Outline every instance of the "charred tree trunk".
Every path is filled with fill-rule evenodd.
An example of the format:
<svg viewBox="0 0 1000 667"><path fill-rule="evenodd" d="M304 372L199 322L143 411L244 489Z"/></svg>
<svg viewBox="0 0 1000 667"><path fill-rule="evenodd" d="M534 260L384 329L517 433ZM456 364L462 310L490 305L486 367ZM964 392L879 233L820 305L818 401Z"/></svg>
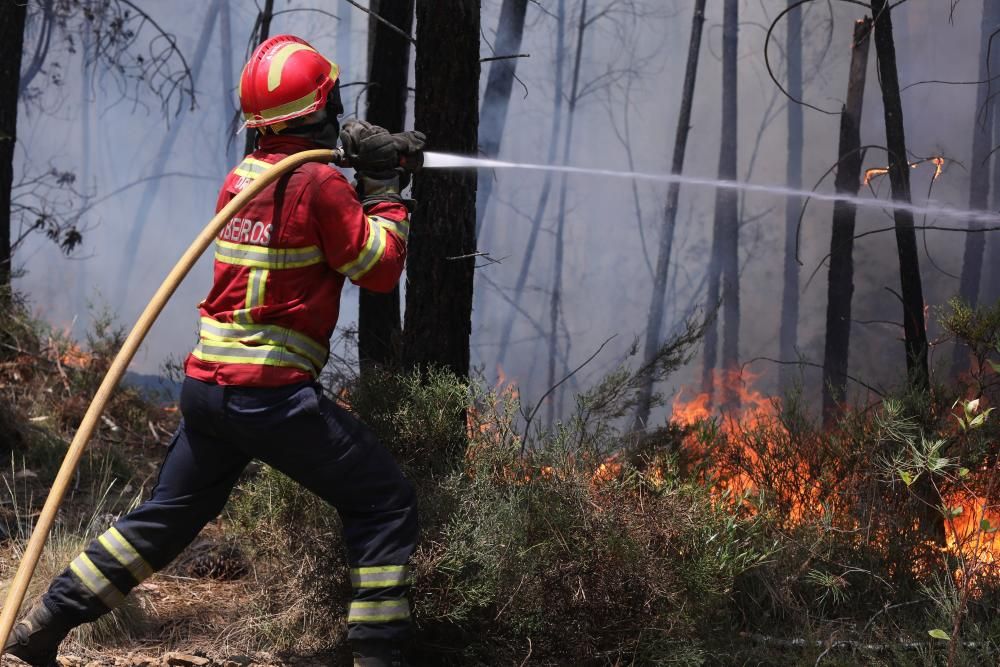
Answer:
<svg viewBox="0 0 1000 667"><path fill-rule="evenodd" d="M1000 300L1000 233L994 231L985 233L981 242L986 246L986 279L982 286L982 292L980 300L984 304L991 305ZM1000 210L1000 156L995 153L991 158L993 163L992 176L992 196L991 209L995 211ZM1000 44L995 39L990 55L990 72L994 77L1000 70ZM1000 145L1000 110L994 110L992 120L992 145ZM995 7L996 15L1000 17L1000 7L996 7L1000 0L984 0L990 5ZM986 167L977 166L981 169Z"/></svg>
<svg viewBox="0 0 1000 667"><path fill-rule="evenodd" d="M659 350L661 330L664 318L664 305L679 198L680 183L669 184L664 215L664 222L662 226L644 349L644 365L645 373L642 378L634 424L635 429L644 428L650 414L654 377L651 366ZM695 87L706 0L697 0L694 8L685 75L675 136L671 173L677 175L682 174Z"/></svg>
<svg viewBox="0 0 1000 667"><path fill-rule="evenodd" d="M830 428L838 415L840 407L846 396L853 288L853 253L856 206L848 201L835 201L833 209L833 221L831 241L822 392L824 428ZM871 20L866 18L855 23L846 102L841 112L837 175L835 185L837 193L856 197L860 186L863 156L860 145L860 128L871 31Z"/></svg>
<svg viewBox="0 0 1000 667"><path fill-rule="evenodd" d="M910 386L917 391L925 391L929 388L928 347L924 314L924 302L913 216L912 212L898 208L893 211L899 261L907 372ZM894 200L909 204L911 200L909 169L905 142L904 123L897 73L890 9L886 0L872 0L871 4L874 21L874 38L881 84L885 119L887 147L889 152L889 174Z"/></svg>
<svg viewBox="0 0 1000 667"><path fill-rule="evenodd" d="M480 139L481 149L485 157L494 158L498 155L505 125L518 58L496 60L491 64L480 112ZM511 56L520 52L527 5L527 0L504 0L499 17L495 48L497 56ZM479 181L477 212L477 237L480 233L493 187L493 173Z"/></svg>
<svg viewBox="0 0 1000 667"><path fill-rule="evenodd" d="M469 373L472 296L476 246L475 227L476 174L473 170L452 172L428 170L416 174L413 196L419 203L413 218L409 246L403 355L406 364L425 368L432 365L443 367L464 378ZM416 7L416 71L415 128L424 131L438 150L462 154L475 154L478 142L478 122L480 3L461 0L418 0Z"/></svg>
<svg viewBox="0 0 1000 667"><path fill-rule="evenodd" d="M558 0L556 15L557 28L556 33L556 45L554 95L554 104L549 136L548 164L554 164L558 153L558 138L560 134L562 117L561 113L563 98L563 53L565 46L565 0ZM511 299L513 304L519 304L525 288L532 258L534 253L551 190L552 172L546 170L543 180L542 189L537 203L520 268ZM509 317L504 320L498 351L497 363L501 365L505 362L517 309L512 308Z"/></svg>
<svg viewBox="0 0 1000 667"><path fill-rule="evenodd" d="M992 91L992 83L981 83L977 88L976 104L972 120L973 129L969 200L969 208L975 210L986 210L989 205L990 175L990 162L993 132L993 118L996 113L994 101L989 99ZM960 279L959 296L973 307L979 303L983 261L986 239L982 233L967 233L965 237L962 269ZM990 66L990 38L1000 23L1000 3L996 0L984 0L981 28L979 65L977 81L986 81L996 73ZM951 372L953 378L967 370L969 363L968 350L962 345L956 343L953 353ZM970 230L983 228L983 224L978 221L970 221L969 226ZM1000 45L994 45L993 50L998 49Z"/></svg>
<svg viewBox="0 0 1000 667"><path fill-rule="evenodd" d="M403 131L406 117L410 48L410 42L384 24L372 18L369 32L373 40L370 56L366 116L368 121L394 132ZM383 294L363 289L359 290L359 317L358 352L362 374L374 365L392 366L398 364L400 357L401 318L400 313L400 291L398 285L391 293ZM371 10L408 34L412 31L414 0L392 0L373 3Z"/></svg>
<svg viewBox="0 0 1000 667"><path fill-rule="evenodd" d="M265 4L258 14L255 30L258 36L257 43L258 46L269 38L270 30L270 26L273 14L273 10L274 0L265 0ZM254 152L256 145L257 131L246 128L246 133L244 151L244 156Z"/></svg>
<svg viewBox="0 0 1000 667"><path fill-rule="evenodd" d="M568 186L566 174L563 174L561 180L554 255L552 292L550 299L550 322L548 355L548 387L554 387L556 383L556 360L558 353L558 328L561 311L562 287L562 272L564 257L564 238L567 190ZM584 40L587 24L587 0L582 0L578 25L576 50L568 104L566 132L563 143L563 165L568 164L571 155L573 124L577 100L579 77ZM553 394L548 405L548 423L553 423L561 401Z"/></svg>
<svg viewBox="0 0 1000 667"><path fill-rule="evenodd" d="M739 233L738 198L736 191L729 189L716 189L713 234L713 256L710 268L708 308L714 307L712 300L718 301L720 288L723 316L722 369L726 375L736 370L738 359L739 304L738 271L738 237ZM737 167L737 70L738 0L725 0L723 25L722 80L722 115L718 178L722 180L735 180ZM703 388L711 394L713 390L713 377L718 339L717 320L708 327L703 375ZM724 382L723 404L731 407L739 402L728 379Z"/></svg>
<svg viewBox="0 0 1000 667"><path fill-rule="evenodd" d="M792 361L797 355L797 327L799 316L799 266L796 256L796 231L801 201L799 197L788 197L785 203L785 238L781 319L779 334L779 359ZM789 0L788 4L795 7L788 12L786 43L787 85L789 96L801 100L803 91L802 68L802 11L798 0ZM803 136L803 108L799 103L788 100L787 105L787 145L786 182L789 187L800 191L802 184ZM790 390L794 381L794 366L782 364L779 368L779 388L783 391Z"/></svg>
<svg viewBox="0 0 1000 667"><path fill-rule="evenodd" d="M981 289L980 302L989 306L1000 300L1000 233L994 231L983 234L982 242L985 247L985 280L982 284ZM995 154L990 157L992 166L991 211L1000 210L1000 156ZM992 145L1000 144L1000 110L994 110L992 117ZM995 41L991 53L990 70L994 75L1000 71L1000 45ZM986 0L991 3L1000 1L1000 0Z"/></svg>
<svg viewBox="0 0 1000 667"><path fill-rule="evenodd" d="M0 308L6 307L3 303L10 285L12 268L11 255L11 206L13 179L13 168L20 80L20 72L26 16L26 2L2 2L0 6L0 51L2 55L0 67Z"/></svg>

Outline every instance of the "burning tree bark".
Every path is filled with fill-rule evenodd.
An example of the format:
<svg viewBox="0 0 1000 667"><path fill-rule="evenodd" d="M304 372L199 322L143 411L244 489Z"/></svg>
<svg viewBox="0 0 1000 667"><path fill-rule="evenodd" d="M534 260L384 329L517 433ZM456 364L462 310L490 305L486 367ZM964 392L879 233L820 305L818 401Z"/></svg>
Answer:
<svg viewBox="0 0 1000 667"><path fill-rule="evenodd" d="M26 16L26 4L17 2L0 2L0 50L2 54L0 69L0 134L0 308L7 307L3 304L11 277L11 193L13 182L13 167L20 79L20 72Z"/></svg>
<svg viewBox="0 0 1000 667"><path fill-rule="evenodd" d="M994 102L989 99L991 84L989 80L991 73L989 58L991 36L1000 24L1000 3L996 0L984 0L981 26L979 63L977 80L982 82L977 87L976 103L973 117L972 150L969 195L969 208L975 210L986 210L989 204L991 143L993 128ZM959 297L974 307L979 300L985 242L981 233L970 233L965 235L963 259L959 291ZM955 345L951 371L953 378L968 368L968 352L963 346ZM981 229L983 225L978 221L970 221L969 230Z"/></svg>
<svg viewBox="0 0 1000 667"><path fill-rule="evenodd" d="M656 356L660 345L660 338L664 315L664 304L679 198L680 183L670 183L668 190L661 233L644 349L644 363L647 368L639 392L634 428L639 429L644 427L650 413L654 378L648 367ZM685 75L675 138L671 174L682 174L692 108L706 0L697 0L694 8Z"/></svg>
<svg viewBox="0 0 1000 667"><path fill-rule="evenodd" d="M498 60L492 63L483 97L480 114L480 127L481 149L486 158L495 158L498 154L505 125L518 57ZM499 17L495 49L499 57L516 55L520 51L527 7L527 0L504 0ZM491 176L479 182L477 221L477 237L480 232L493 188L493 180Z"/></svg>
<svg viewBox="0 0 1000 667"><path fill-rule="evenodd" d="M738 246L739 227L738 196L734 189L716 189L712 257L709 270L708 307L713 309L719 301L720 286L723 316L722 368L724 372L735 371L738 361L739 305ZM726 0L724 8L722 66L722 115L718 179L723 180L737 180L737 86L738 0ZM713 376L717 358L718 336L718 321L709 323L706 330L704 362L702 379L703 391L711 396L714 387ZM739 399L731 389L731 382L725 382L723 403L727 405L738 404Z"/></svg>
<svg viewBox="0 0 1000 667"><path fill-rule="evenodd" d="M476 172L470 170L450 172L427 170L416 175L413 193L419 205L413 216L409 246L403 355L404 364L423 367L437 364L464 378L469 373L472 298L476 248L475 223ZM475 154L478 142L478 120L480 3L460 0L419 0L416 4L417 25L415 127L426 133L438 150L464 154Z"/></svg>
<svg viewBox="0 0 1000 667"><path fill-rule="evenodd" d="M394 132L402 132L405 126L410 45L404 37L373 17L370 21L371 47L369 51L370 57L366 115L368 121ZM374 364L393 365L399 362L399 339L401 330L400 293L398 286L389 294L380 294L361 289L359 295L359 314L358 353L363 373ZM396 0L375 2L370 10L407 33L411 33L414 10L414 0Z"/></svg>
<svg viewBox="0 0 1000 667"><path fill-rule="evenodd" d="M834 203L830 254L822 394L824 426L829 428L839 412L839 407L846 395L846 389L851 327L851 312L853 289L853 253L856 206L850 202L839 200ZM835 185L838 193L853 196L857 195L861 181L862 155L860 141L860 127L872 21L866 18L855 23L846 102L841 112L837 175Z"/></svg>
<svg viewBox="0 0 1000 667"><path fill-rule="evenodd" d="M796 356L797 340L797 327L799 316L799 266L796 256L796 232L801 201L799 197L789 197L785 203L785 236L781 322L779 332L779 359L790 360ZM801 99L803 90L802 63L802 11L798 0L787 0L790 7L787 17L786 51L788 96L796 100ZM803 110L799 103L790 99L787 103L787 145L786 182L789 188L802 189L803 136ZM789 390L793 381L792 366L782 365L779 370L779 385L782 390Z"/></svg>
<svg viewBox="0 0 1000 667"><path fill-rule="evenodd" d="M899 262L907 373L910 386L918 391L925 391L929 388L928 351L924 312L924 302L912 211L897 208L893 212ZM890 8L886 0L871 0L871 7L874 20L874 37L882 92L889 163L888 171L894 200L907 204L911 203L909 171L906 149L903 116L897 72Z"/></svg>

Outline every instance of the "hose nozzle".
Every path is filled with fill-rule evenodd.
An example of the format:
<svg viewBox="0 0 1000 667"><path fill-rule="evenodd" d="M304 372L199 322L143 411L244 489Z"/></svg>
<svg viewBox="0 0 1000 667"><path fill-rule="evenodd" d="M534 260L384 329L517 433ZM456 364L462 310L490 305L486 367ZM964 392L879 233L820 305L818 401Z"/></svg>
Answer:
<svg viewBox="0 0 1000 667"><path fill-rule="evenodd" d="M408 172L415 172L422 168L424 161L423 150L416 151L399 155L399 167ZM331 163L343 168L353 168L351 161L342 148L337 148L332 150Z"/></svg>

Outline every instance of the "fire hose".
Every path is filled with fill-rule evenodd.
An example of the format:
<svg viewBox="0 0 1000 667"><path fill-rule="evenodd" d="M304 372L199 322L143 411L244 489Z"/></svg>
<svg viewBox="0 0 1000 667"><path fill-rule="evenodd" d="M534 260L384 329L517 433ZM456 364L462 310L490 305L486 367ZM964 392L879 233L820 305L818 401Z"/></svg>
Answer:
<svg viewBox="0 0 1000 667"><path fill-rule="evenodd" d="M263 172L213 217L184 253L155 293L133 327L113 361L87 410L63 460L28 542L0 613L0 655L10 633L62 501L84 451L107 404L146 335L185 276L227 223L257 194L287 172L309 162L333 163L342 166L347 166L343 151L339 149L322 149L304 151L290 155ZM408 170L418 169L422 163L422 155L418 153L401 157L400 166Z"/></svg>

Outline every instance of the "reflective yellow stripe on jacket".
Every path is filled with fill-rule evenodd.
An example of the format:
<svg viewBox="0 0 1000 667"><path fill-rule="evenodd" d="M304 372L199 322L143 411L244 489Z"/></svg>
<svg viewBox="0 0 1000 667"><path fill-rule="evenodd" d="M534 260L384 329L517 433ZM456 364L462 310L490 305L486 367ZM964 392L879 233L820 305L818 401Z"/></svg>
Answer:
<svg viewBox="0 0 1000 667"><path fill-rule="evenodd" d="M202 317L200 331L201 342L213 346L227 347L231 352L221 353L230 356L241 356L245 358L259 358L278 359L279 355L262 354L269 348L278 348L287 350L291 364L272 363L269 365L290 365L302 368L303 361L317 372L326 364L327 347L307 336L291 329L275 325L232 323L219 322L208 317ZM238 351L241 347L246 348L247 354L243 355ZM239 363L258 363L255 361L240 361Z"/></svg>
<svg viewBox="0 0 1000 667"><path fill-rule="evenodd" d="M234 169L234 174L252 180L256 179L260 174L273 165L264 161L249 157L247 157Z"/></svg>
<svg viewBox="0 0 1000 667"><path fill-rule="evenodd" d="M376 216L366 217L368 228L367 241L355 259L337 268L338 272L346 276L352 280L357 281L374 268L384 254L387 242L386 235L386 228L379 223Z"/></svg>
<svg viewBox="0 0 1000 667"><path fill-rule="evenodd" d="M303 267L323 263L324 257L321 249L317 246L308 246L296 248L272 248L260 246L235 243L221 240L216 241L215 259L222 263L253 268L278 270Z"/></svg>

